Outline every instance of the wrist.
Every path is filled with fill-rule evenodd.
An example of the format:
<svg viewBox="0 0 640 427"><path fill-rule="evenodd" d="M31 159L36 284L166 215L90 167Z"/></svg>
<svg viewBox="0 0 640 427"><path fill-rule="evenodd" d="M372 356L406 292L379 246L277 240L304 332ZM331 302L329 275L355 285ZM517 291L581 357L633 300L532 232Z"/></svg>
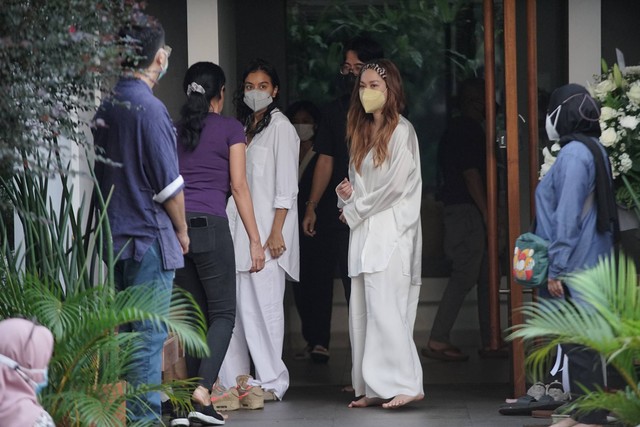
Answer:
<svg viewBox="0 0 640 427"><path fill-rule="evenodd" d="M312 200L309 200L305 202L307 209L311 208L314 211L318 204L316 201Z"/></svg>

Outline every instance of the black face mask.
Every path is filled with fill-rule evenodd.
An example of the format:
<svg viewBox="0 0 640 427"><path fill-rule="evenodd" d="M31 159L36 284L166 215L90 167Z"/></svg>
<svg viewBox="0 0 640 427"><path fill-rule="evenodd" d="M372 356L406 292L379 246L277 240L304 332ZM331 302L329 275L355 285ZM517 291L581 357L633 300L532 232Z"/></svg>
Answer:
<svg viewBox="0 0 640 427"><path fill-rule="evenodd" d="M338 88L341 94L351 94L355 86L355 83L357 79L353 73L349 72L348 74L344 75L339 75L338 80Z"/></svg>

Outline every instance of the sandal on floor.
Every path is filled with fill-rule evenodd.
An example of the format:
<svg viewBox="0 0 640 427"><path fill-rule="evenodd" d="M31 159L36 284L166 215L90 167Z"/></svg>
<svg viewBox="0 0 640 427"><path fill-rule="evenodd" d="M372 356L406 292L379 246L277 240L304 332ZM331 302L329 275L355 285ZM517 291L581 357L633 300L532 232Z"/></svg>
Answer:
<svg viewBox="0 0 640 427"><path fill-rule="evenodd" d="M518 398L518 403L504 404L499 407L498 412L503 415L531 415L532 411L537 410L554 410L563 405L565 403L556 401L551 396L545 395L537 400L534 397L527 395Z"/></svg>
<svg viewBox="0 0 640 427"><path fill-rule="evenodd" d="M445 361L467 361L469 358L469 356L461 352L460 349L450 345L441 349L434 349L427 345L426 347L422 348L421 353L424 357Z"/></svg>

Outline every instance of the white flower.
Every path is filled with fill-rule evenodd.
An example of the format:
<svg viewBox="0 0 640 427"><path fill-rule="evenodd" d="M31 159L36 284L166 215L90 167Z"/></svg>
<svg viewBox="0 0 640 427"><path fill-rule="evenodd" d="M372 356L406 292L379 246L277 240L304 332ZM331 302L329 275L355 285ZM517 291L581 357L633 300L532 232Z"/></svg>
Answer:
<svg viewBox="0 0 640 427"><path fill-rule="evenodd" d="M544 147L542 151L543 155L544 162L550 165L551 165L555 162L556 158L550 151L547 147Z"/></svg>
<svg viewBox="0 0 640 427"><path fill-rule="evenodd" d="M631 101L637 104L640 104L640 82L636 81L630 85L629 89L626 94L630 101Z"/></svg>
<svg viewBox="0 0 640 427"><path fill-rule="evenodd" d="M607 94L611 92L616 89L616 85L613 81L609 79L605 79L596 85L593 90L595 95L598 99L602 101L606 98Z"/></svg>
<svg viewBox="0 0 640 427"><path fill-rule="evenodd" d="M602 132L600 138L601 143L606 147L609 147L613 145L617 142L619 137L614 128L608 128L603 131Z"/></svg>
<svg viewBox="0 0 640 427"><path fill-rule="evenodd" d="M620 165L619 169L620 173L625 173L629 171L633 165L633 162L627 153L624 153L620 155L619 159Z"/></svg>
<svg viewBox="0 0 640 427"><path fill-rule="evenodd" d="M620 119L620 125L624 128L631 129L629 130L634 130L636 127L640 122L637 117L633 116L625 116Z"/></svg>
<svg viewBox="0 0 640 427"><path fill-rule="evenodd" d="M625 74L640 74L640 66L628 66L626 67L625 68Z"/></svg>
<svg viewBox="0 0 640 427"><path fill-rule="evenodd" d="M543 163L540 168L540 172L539 179L541 179L547 174L551 167L551 165L544 163Z"/></svg>
<svg viewBox="0 0 640 427"><path fill-rule="evenodd" d="M557 153L561 147L558 143L554 143L549 151L549 147L544 147L542 151L544 161L540 169L539 179L542 179L550 169L556 160Z"/></svg>
<svg viewBox="0 0 640 427"><path fill-rule="evenodd" d="M601 109L601 113L600 120L603 121L607 121L616 117L617 116L617 112L616 110L612 108L607 106L603 106Z"/></svg>

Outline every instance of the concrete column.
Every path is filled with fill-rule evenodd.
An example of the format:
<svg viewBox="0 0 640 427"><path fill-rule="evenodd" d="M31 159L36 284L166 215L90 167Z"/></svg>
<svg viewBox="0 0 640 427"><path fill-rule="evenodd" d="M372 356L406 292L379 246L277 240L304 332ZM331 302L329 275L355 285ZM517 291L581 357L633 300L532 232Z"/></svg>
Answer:
<svg viewBox="0 0 640 427"><path fill-rule="evenodd" d="M589 82L593 82L593 76L601 72L601 0L568 0L568 41L569 83L574 83L585 85Z"/></svg>
<svg viewBox="0 0 640 427"><path fill-rule="evenodd" d="M188 64L189 66L198 61L211 61L215 63L219 63L219 57L218 4L218 0L187 0L187 20L188 52Z"/></svg>

